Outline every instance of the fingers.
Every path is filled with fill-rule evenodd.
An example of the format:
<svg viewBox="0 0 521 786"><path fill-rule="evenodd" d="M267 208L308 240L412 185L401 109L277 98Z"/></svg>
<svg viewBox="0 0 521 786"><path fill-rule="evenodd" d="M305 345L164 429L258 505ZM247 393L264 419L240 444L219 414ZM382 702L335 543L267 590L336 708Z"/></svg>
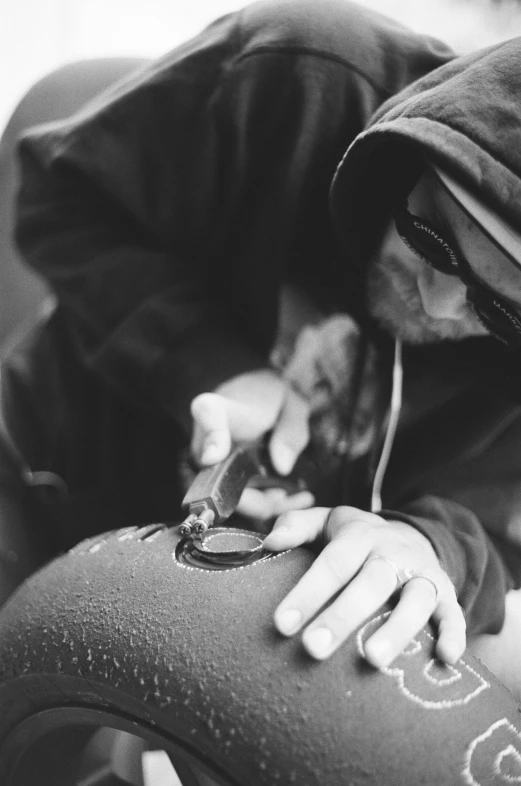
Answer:
<svg viewBox="0 0 521 786"><path fill-rule="evenodd" d="M203 466L213 464L225 459L231 450L232 442L241 442L256 439L268 430L274 422L275 404L268 402L265 409L240 402L217 393L204 393L193 399L191 406L191 412L193 419L193 428L191 444L192 455L197 463Z"/></svg>
<svg viewBox="0 0 521 786"><path fill-rule="evenodd" d="M325 601L333 597L349 578L354 578L343 591L305 630L302 639L305 648L313 658L322 659L329 657L363 622L380 608L396 588L396 573L384 563L377 566L371 561L365 563L363 570L354 577L367 552L367 545L362 545L359 553L354 547L354 543L346 539L342 553L335 549L336 543L329 544L302 579L278 608L275 614L275 623L279 631L285 635L290 635L301 627L323 607ZM330 551L328 560L319 560ZM293 629L288 625L293 622Z"/></svg>
<svg viewBox="0 0 521 786"><path fill-rule="evenodd" d="M438 639L436 649L436 653L439 659L453 665L464 653L466 646L466 622L464 612L458 603L455 591L451 584L451 589L439 604L434 615L434 619L438 628Z"/></svg>
<svg viewBox="0 0 521 786"><path fill-rule="evenodd" d="M400 600L388 619L364 644L364 654L369 663L378 668L388 666L405 648L434 615L440 618L437 655L443 662L454 663L463 653L466 645L464 616L453 591L448 591L454 600L445 600L437 606L435 589L430 582L418 577L407 583L403 588ZM303 646L313 658L320 660L330 656L369 618L385 603L394 591L396 584L396 574L381 561L379 567L368 561L360 572L334 601L305 628L302 638ZM301 629L321 605L321 593L311 596L297 587L278 608L275 615L275 623L279 631L285 635L291 635ZM330 577L326 590L333 591L335 585Z"/></svg>
<svg viewBox="0 0 521 786"><path fill-rule="evenodd" d="M252 488L245 488L237 508L237 512L246 517L263 521L273 518L288 511L299 510L311 507L314 503L314 498L310 491L303 491L289 496L285 490L278 488L268 489L263 491Z"/></svg>
<svg viewBox="0 0 521 786"><path fill-rule="evenodd" d="M306 573L279 605L275 612L274 619L277 629L284 635L292 635L303 626L356 575L368 552L368 545L363 537L338 539L326 546ZM315 657L326 657L335 650L357 624L358 614L362 620L387 599L396 585L396 576L392 573L385 578L385 573L379 572L384 577L379 586L374 582L354 579L341 594L305 631L303 641L305 648ZM371 576L376 572L369 568L368 572ZM318 637L323 642L319 647Z"/></svg>
<svg viewBox="0 0 521 786"><path fill-rule="evenodd" d="M436 653L441 661L452 664L460 658L466 647L466 626L463 612L457 601L456 594L452 584L446 575L440 570L439 583L440 598L437 602L435 587L420 576L413 579L405 584L399 602L387 620L365 643L364 649L367 660L378 669L389 665L426 624L431 617L437 622L438 634Z"/></svg>
<svg viewBox="0 0 521 786"><path fill-rule="evenodd" d="M436 606L436 589L428 580L417 578L406 583L401 592L400 600L386 622L364 643L365 658L376 668L381 668L390 664L397 656L428 622L432 615Z"/></svg>
<svg viewBox="0 0 521 786"><path fill-rule="evenodd" d="M276 609L274 619L276 628L287 637L303 630L302 641L307 652L315 659L327 658L395 593L400 579L406 577L399 600L386 622L365 642L365 657L374 667L381 668L388 665L432 618L438 627L437 655L443 662L454 663L465 650L465 620L450 579L440 565L428 540L424 545L416 530L398 523L393 527L376 516L353 508L343 507L332 509L320 508L288 513L279 517L272 532L265 540L265 547L275 551L297 546L315 540L320 534L330 541L307 572ZM411 564L420 566L411 577Z"/></svg>
<svg viewBox="0 0 521 786"><path fill-rule="evenodd" d="M310 411L308 401L291 388L288 387L284 402L270 440L270 456L274 467L279 474L286 475L290 473L298 457L308 443L310 435L309 428L309 419Z"/></svg>
<svg viewBox="0 0 521 786"><path fill-rule="evenodd" d="M392 570L383 566L379 568L367 562L364 569L325 611L316 618L303 634L303 644L310 655L316 659L324 659L334 653L341 645L358 627L381 607L393 592L396 586L396 576Z"/></svg>
<svg viewBox="0 0 521 786"><path fill-rule="evenodd" d="M193 399L191 407L193 426L191 449L195 461L203 467L225 459L234 443L255 440L273 428L269 447L271 459L276 470L283 475L289 474L296 460L309 441L309 403L283 380L270 372L254 372L236 378L221 386L217 393L203 393Z"/></svg>
<svg viewBox="0 0 521 786"><path fill-rule="evenodd" d="M314 507L313 509L296 512L292 511L280 516L275 523L271 532L264 540L264 546L267 550L280 551L310 543L317 539L324 529L330 513L330 508Z"/></svg>
<svg viewBox="0 0 521 786"><path fill-rule="evenodd" d="M271 532L264 541L265 548L275 551L280 551L315 541L322 536L327 540L348 534L354 534L354 530L363 530L367 524L374 524L382 521L379 516L348 506L341 506L336 508L316 507L308 511L292 512L280 516L275 523Z"/></svg>

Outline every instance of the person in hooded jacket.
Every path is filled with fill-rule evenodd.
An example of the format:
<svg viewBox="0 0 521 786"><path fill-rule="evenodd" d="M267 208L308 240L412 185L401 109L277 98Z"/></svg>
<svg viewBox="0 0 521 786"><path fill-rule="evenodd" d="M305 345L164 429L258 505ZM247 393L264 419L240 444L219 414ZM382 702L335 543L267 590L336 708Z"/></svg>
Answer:
<svg viewBox="0 0 521 786"><path fill-rule="evenodd" d="M16 237L26 262L52 285L58 304L10 351L2 371L3 598L43 557L98 531L179 516L187 447L199 467L224 459L234 444L267 436L272 464L281 475L289 475L304 455L314 457L317 483L292 495L280 490L246 489L238 512L257 521L276 521L264 544L273 552L312 542L323 545L311 569L274 612L276 628L286 636L299 632L311 657L325 659L390 597L399 597L390 617L366 643L365 656L376 667L387 665L430 618L438 626L437 656L454 663L469 642L491 644L508 630L520 635L512 603L521 584L519 347L521 343L521 274L520 41L516 39L458 58L441 42L414 33L392 20L344 0L268 0L222 17L193 39L132 75L68 120L31 130L20 143L21 184ZM495 666L509 686L520 686L514 662Z"/></svg>

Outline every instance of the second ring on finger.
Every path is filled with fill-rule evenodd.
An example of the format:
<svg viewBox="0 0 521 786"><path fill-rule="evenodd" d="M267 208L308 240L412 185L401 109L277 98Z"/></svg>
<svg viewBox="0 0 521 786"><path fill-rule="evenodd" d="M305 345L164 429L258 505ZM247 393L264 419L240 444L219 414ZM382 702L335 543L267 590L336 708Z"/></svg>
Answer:
<svg viewBox="0 0 521 786"><path fill-rule="evenodd" d="M426 576L417 575L404 583L399 601L388 618L364 643L365 656L370 663L378 669L389 665L399 653L403 651L433 615L437 603L433 589L433 585L426 581L422 581Z"/></svg>
<svg viewBox="0 0 521 786"><path fill-rule="evenodd" d="M381 561L391 568L394 572L396 576L396 582L395 591L403 589L405 585L414 580L422 579L430 583L434 592L434 606L436 606L440 592L439 584L436 580L430 573L407 566L403 567L399 567L389 558L382 555L372 555L366 560L365 565L371 562Z"/></svg>

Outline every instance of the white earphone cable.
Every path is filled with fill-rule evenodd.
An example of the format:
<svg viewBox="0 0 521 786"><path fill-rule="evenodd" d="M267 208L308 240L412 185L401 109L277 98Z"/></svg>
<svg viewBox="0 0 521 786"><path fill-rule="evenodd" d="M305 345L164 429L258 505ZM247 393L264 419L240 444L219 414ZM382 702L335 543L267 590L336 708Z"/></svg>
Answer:
<svg viewBox="0 0 521 786"><path fill-rule="evenodd" d="M372 490L371 503L371 512L377 513L381 511L382 505L381 493L384 478L390 457L402 406L402 397L403 375L401 344L400 340L396 338L394 357L391 401L390 408L388 425L382 450L374 478Z"/></svg>

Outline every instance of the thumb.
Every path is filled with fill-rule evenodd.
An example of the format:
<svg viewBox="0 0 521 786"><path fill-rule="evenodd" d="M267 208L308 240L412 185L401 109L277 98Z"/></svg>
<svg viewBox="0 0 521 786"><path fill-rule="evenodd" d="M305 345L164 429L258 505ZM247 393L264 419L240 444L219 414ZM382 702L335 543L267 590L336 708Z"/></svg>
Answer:
<svg viewBox="0 0 521 786"><path fill-rule="evenodd" d="M301 545L315 541L323 532L330 513L332 509L323 507L314 507L303 510L294 510L284 513L277 518L271 531L264 540L263 545L268 551L280 551L294 548Z"/></svg>
<svg viewBox="0 0 521 786"><path fill-rule="evenodd" d="M194 398L191 405L191 412L194 422L191 444L191 452L197 463L204 466L213 464L225 459L230 453L232 442L228 420L226 401L222 396L212 393L203 393Z"/></svg>

